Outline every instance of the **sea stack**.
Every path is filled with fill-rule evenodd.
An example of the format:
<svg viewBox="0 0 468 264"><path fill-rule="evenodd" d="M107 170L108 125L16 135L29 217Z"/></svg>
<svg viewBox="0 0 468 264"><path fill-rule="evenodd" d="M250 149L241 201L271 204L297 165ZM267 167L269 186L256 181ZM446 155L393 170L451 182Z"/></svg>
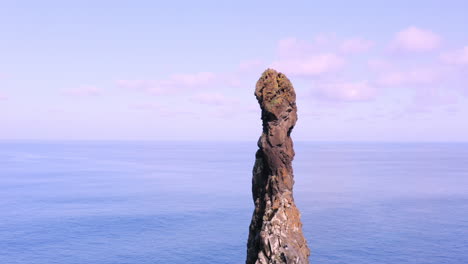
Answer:
<svg viewBox="0 0 468 264"><path fill-rule="evenodd" d="M261 107L261 118L263 122L263 131L258 143L259 149L256 153L256 158L253 170L252 190L255 207L249 230L247 257L246 264L302 264L309 263L310 250L302 232L302 224L300 220L300 213L294 202L293 195L293 183L294 185L292 162L295 154L292 140L290 136L297 119L296 95L293 87L287 76L272 69L267 69L258 81L256 85L255 95Z"/></svg>

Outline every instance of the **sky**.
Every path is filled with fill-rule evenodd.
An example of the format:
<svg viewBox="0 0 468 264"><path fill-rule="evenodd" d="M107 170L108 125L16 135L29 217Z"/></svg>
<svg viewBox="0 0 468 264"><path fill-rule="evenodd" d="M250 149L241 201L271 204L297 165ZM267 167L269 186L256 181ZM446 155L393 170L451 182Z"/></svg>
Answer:
<svg viewBox="0 0 468 264"><path fill-rule="evenodd" d="M170 1L0 1L0 140L178 140L256 141L261 132L260 110L254 95L255 83L266 68L273 68L286 74L296 88L299 120L292 135L295 141L407 141L468 142L468 34L466 30L468 1Z"/></svg>

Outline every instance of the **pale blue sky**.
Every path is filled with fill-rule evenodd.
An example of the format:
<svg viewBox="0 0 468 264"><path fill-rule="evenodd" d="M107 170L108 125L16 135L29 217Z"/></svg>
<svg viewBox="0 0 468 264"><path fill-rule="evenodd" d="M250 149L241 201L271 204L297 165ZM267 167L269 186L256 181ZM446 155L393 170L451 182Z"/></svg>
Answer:
<svg viewBox="0 0 468 264"><path fill-rule="evenodd" d="M274 67L286 73L293 83L298 93L299 121L293 135L295 140L332 141L468 141L468 36L466 32L468 1L344 1L73 1L0 1L0 139L43 139L208 140L256 140L261 131L260 113L253 94L255 82L266 67Z"/></svg>

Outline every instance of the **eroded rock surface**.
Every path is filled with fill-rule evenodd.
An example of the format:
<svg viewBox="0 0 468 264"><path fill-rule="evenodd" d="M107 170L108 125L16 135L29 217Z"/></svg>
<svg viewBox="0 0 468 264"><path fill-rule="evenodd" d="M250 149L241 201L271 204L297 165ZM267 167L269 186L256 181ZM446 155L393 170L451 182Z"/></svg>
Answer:
<svg viewBox="0 0 468 264"><path fill-rule="evenodd" d="M300 219L300 213L294 202L293 195L293 176L292 161L295 155L290 134L297 120L296 94L293 87L287 76L272 69L267 69L262 75L256 85L255 95L262 110L263 132L258 142L259 149L256 154L256 160L253 170L252 189L255 208L250 226L248 242L247 259L246 264L278 264L309 263L308 259L310 252L302 232L302 225Z"/></svg>

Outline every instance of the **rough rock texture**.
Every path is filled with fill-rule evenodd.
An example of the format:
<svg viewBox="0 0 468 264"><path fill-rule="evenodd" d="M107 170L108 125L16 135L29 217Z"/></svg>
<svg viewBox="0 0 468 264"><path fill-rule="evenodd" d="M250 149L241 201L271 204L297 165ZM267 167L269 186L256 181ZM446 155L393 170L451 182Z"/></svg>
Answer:
<svg viewBox="0 0 468 264"><path fill-rule="evenodd" d="M256 85L255 95L262 110L263 132L258 142L259 149L256 154L256 160L253 170L252 189L255 208L250 226L248 242L247 258L246 263L251 264L309 263L308 259L310 252L302 232L302 225L300 219L300 213L295 205L292 192L294 183L293 176L292 161L295 155L290 134L297 120L296 94L293 87L287 76L272 69L267 69L262 75Z"/></svg>

